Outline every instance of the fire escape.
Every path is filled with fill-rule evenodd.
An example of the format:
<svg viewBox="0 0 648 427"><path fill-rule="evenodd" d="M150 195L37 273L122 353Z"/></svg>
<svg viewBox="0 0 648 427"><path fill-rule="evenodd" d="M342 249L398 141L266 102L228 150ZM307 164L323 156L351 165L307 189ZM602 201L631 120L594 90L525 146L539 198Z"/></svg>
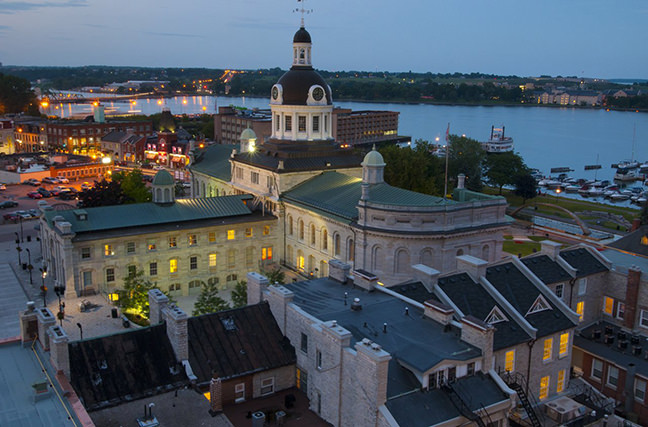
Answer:
<svg viewBox="0 0 648 427"><path fill-rule="evenodd" d="M486 427L487 424L491 425L492 421L484 406L480 404L480 411L483 415L484 421L478 413L472 411L470 408L471 399L467 397L470 394L460 386L459 383L446 381L441 389L446 392L452 403L462 416L468 419L480 427Z"/></svg>
<svg viewBox="0 0 648 427"><path fill-rule="evenodd" d="M527 423L533 427L541 427L542 424L535 410L534 409L538 404L533 395L528 395L525 391L527 388L527 381L524 375L517 373L505 372L502 376L503 379L509 387L517 393L520 402L528 415Z"/></svg>

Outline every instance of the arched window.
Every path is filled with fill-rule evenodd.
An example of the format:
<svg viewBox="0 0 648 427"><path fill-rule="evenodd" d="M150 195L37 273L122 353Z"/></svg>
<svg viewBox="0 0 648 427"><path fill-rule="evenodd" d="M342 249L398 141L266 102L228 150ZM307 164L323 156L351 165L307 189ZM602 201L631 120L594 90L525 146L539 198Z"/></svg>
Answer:
<svg viewBox="0 0 648 427"><path fill-rule="evenodd" d="M206 197L206 187L204 181L202 184L202 192L201 197Z"/></svg>
<svg viewBox="0 0 648 427"><path fill-rule="evenodd" d="M340 254L340 235L336 233L334 236L334 255L339 256Z"/></svg>
<svg viewBox="0 0 648 427"><path fill-rule="evenodd" d="M322 231L322 250L327 251L328 249L328 232L326 228L323 228Z"/></svg>
<svg viewBox="0 0 648 427"><path fill-rule="evenodd" d="M395 273L399 274L405 273L409 271L410 263L410 258L409 254L407 250L402 248L397 251L395 259L396 261L395 269Z"/></svg>
<svg viewBox="0 0 648 427"><path fill-rule="evenodd" d="M354 251L355 253L354 240L352 239L348 239L347 244L347 261L352 262L354 261Z"/></svg>
<svg viewBox="0 0 648 427"><path fill-rule="evenodd" d="M294 264L293 251L293 247L290 245L288 245L287 248L286 259L287 257L286 261L289 266L293 266Z"/></svg>
<svg viewBox="0 0 648 427"><path fill-rule="evenodd" d="M171 189L165 188L164 191L164 202L169 202L171 201L170 190Z"/></svg>
<svg viewBox="0 0 648 427"><path fill-rule="evenodd" d="M289 235L293 235L293 220L292 216L288 216L288 233Z"/></svg>
<svg viewBox="0 0 648 427"><path fill-rule="evenodd" d="M209 192L209 197L213 197L214 196L213 191L213 189L211 185L208 186Z"/></svg>
<svg viewBox="0 0 648 427"><path fill-rule="evenodd" d="M315 226L316 225L312 224L310 226L310 243L311 245L315 245L316 243L316 237Z"/></svg>
<svg viewBox="0 0 648 427"><path fill-rule="evenodd" d="M373 272L382 271L383 271L384 254L382 248L379 246L374 246L372 250L372 264L371 262L372 270Z"/></svg>
<svg viewBox="0 0 648 427"><path fill-rule="evenodd" d="M156 191L156 200L159 202L161 199L162 193L160 188L157 188Z"/></svg>
<svg viewBox="0 0 648 427"><path fill-rule="evenodd" d="M302 220L300 218L299 223L299 239L302 240L304 239L304 224Z"/></svg>
<svg viewBox="0 0 648 427"><path fill-rule="evenodd" d="M464 255L464 250L462 249L460 249L456 252L456 256L459 256Z"/></svg>
<svg viewBox="0 0 648 427"><path fill-rule="evenodd" d="M433 266L434 258L434 253L432 249L428 248L426 248L421 252L420 259L421 264L431 267Z"/></svg>

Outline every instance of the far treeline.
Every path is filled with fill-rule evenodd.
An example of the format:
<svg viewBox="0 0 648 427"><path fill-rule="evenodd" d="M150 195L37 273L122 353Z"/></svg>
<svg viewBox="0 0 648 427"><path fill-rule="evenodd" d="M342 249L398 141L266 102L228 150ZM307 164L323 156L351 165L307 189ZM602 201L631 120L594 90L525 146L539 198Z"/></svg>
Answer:
<svg viewBox="0 0 648 427"><path fill-rule="evenodd" d="M487 154L478 141L470 138L450 135L448 157L448 193L456 186L457 175L462 174L466 176L465 186L469 190L480 192L485 184L498 189L501 195L503 186L510 186L515 188L514 192L525 201L534 197L537 193L536 181L531 175L521 156L513 152ZM446 158L433 155L432 145L426 140L417 140L415 146L402 148L395 145L385 145L379 149L386 164L384 176L386 182L390 185L414 191L443 197L445 185L445 176Z"/></svg>

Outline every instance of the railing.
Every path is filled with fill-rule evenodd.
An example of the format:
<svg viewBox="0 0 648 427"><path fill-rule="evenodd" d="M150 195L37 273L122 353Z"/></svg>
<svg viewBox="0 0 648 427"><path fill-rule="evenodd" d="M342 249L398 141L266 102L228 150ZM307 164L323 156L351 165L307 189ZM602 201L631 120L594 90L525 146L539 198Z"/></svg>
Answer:
<svg viewBox="0 0 648 427"><path fill-rule="evenodd" d="M528 415L530 424L534 427L540 427L545 424L544 414L540 411L537 413L534 408L538 407L539 403L532 394L527 395L526 391L528 388L527 380L525 376L520 373L504 372L502 377L506 384L517 393L519 399Z"/></svg>
<svg viewBox="0 0 648 427"><path fill-rule="evenodd" d="M480 404L480 409L483 414L483 416L486 420L485 424L481 415L471 410L469 404L472 403L470 398L464 398L470 394L463 390L459 383L455 382L446 381L441 388L448 394L448 396L455 407L461 415L477 424L480 427L486 427L486 423L491 424L492 421L483 404Z"/></svg>

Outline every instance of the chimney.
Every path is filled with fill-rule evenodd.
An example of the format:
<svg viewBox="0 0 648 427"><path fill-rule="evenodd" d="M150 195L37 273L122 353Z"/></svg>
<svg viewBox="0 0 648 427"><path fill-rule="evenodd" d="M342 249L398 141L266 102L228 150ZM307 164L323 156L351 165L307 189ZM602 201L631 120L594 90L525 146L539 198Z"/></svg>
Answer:
<svg viewBox="0 0 648 427"><path fill-rule="evenodd" d="M149 316L150 324L153 325L159 324L162 320L162 310L168 306L169 299L161 290L157 289L153 289L148 292L149 308Z"/></svg>
<svg viewBox="0 0 648 427"><path fill-rule="evenodd" d="M247 305L253 305L263 301L263 294L267 289L269 285L268 279L264 276L258 273L254 272L248 272L247 275Z"/></svg>
<svg viewBox="0 0 648 427"><path fill-rule="evenodd" d="M457 188L458 189L464 189L465 187L465 174L462 173L458 175Z"/></svg>
<svg viewBox="0 0 648 427"><path fill-rule="evenodd" d="M631 231L636 231L641 225L641 219L639 218L634 218L632 224L630 232Z"/></svg>
<svg viewBox="0 0 648 427"><path fill-rule="evenodd" d="M545 254L551 259L555 261L559 256L560 251L562 244L560 243L548 240L540 241L541 247L541 254Z"/></svg>
<svg viewBox="0 0 648 427"><path fill-rule="evenodd" d="M68 347L69 338L63 329L59 326L51 326L48 330L51 345L50 354L50 362L57 372L62 372L69 380L70 376L70 367Z"/></svg>
<svg viewBox="0 0 648 427"><path fill-rule="evenodd" d="M220 378L212 378L210 384L210 414L214 415L219 413L223 411L222 400L222 382Z"/></svg>
<svg viewBox="0 0 648 427"><path fill-rule="evenodd" d="M167 334L177 359L180 361L188 360L188 328L187 324L188 316L183 310L178 307L172 305L163 310L162 312L166 322L166 326Z"/></svg>
<svg viewBox="0 0 648 427"><path fill-rule="evenodd" d="M365 270L359 269L353 271L354 285L359 287L368 291L373 291L374 287L378 281L378 277L371 273Z"/></svg>
<svg viewBox="0 0 648 427"><path fill-rule="evenodd" d="M35 332L38 328L38 323L37 314L35 308L35 303L32 301L28 301L26 311L20 313L20 322L21 338L21 342L24 347L27 342L31 342L37 337Z"/></svg>
<svg viewBox="0 0 648 427"><path fill-rule="evenodd" d="M49 349L49 337L47 333L48 329L56 324L56 319L52 313L49 309L45 307L46 308L40 308L36 310L36 314L38 321L38 338L43 349L43 350L48 351Z"/></svg>
<svg viewBox="0 0 648 427"><path fill-rule="evenodd" d="M483 359L482 368L482 372L487 373L492 365L493 357L493 346L494 328L482 321L470 315L468 315L461 319L461 340L473 345L482 350Z"/></svg>
<svg viewBox="0 0 648 427"><path fill-rule="evenodd" d="M470 255L461 255L456 257L457 263L457 270L461 272L465 272L469 274L474 281L478 282L480 277L485 277L488 263L481 259L474 257Z"/></svg>
<svg viewBox="0 0 648 427"><path fill-rule="evenodd" d="M435 300L429 300L424 302L424 315L429 318L444 325L449 325L453 318L454 310L450 307L442 303Z"/></svg>
<svg viewBox="0 0 648 427"><path fill-rule="evenodd" d="M433 292L434 287L438 282L438 278L441 272L431 267L427 266L423 264L417 264L412 266L416 280L420 281L424 286L428 292Z"/></svg>
<svg viewBox="0 0 648 427"><path fill-rule="evenodd" d="M336 259L331 259L329 262L329 278L346 285L350 270L350 265Z"/></svg>
<svg viewBox="0 0 648 427"><path fill-rule="evenodd" d="M626 328L634 329L634 325L637 309L638 298L641 276L642 272L637 266L633 266L628 269L628 271L625 300L626 304L623 323Z"/></svg>

